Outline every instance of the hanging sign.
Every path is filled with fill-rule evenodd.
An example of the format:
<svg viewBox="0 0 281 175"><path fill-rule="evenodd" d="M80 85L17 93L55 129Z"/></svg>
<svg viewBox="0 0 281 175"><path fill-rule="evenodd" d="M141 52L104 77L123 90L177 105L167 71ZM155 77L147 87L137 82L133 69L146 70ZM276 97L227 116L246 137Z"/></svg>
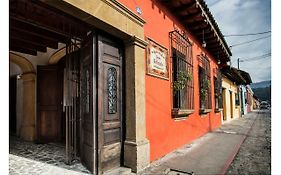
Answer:
<svg viewBox="0 0 281 175"><path fill-rule="evenodd" d="M161 78L169 80L169 68L168 57L168 53L167 49L160 45L154 42L153 40L149 39L148 38L147 57L147 74Z"/></svg>

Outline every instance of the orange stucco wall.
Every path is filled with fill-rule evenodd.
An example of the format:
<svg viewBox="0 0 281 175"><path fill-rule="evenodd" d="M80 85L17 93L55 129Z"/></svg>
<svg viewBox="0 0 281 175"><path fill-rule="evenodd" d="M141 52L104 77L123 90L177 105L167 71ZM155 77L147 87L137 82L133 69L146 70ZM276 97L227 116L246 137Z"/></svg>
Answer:
<svg viewBox="0 0 281 175"><path fill-rule="evenodd" d="M221 117L220 113L215 113L213 108L212 112L206 115L202 116L199 115L199 111L198 64L197 55L201 53L202 49L198 42L194 40L190 34L189 36L190 41L194 43L192 47L193 61L194 66L193 69L194 93L194 106L195 112L186 119L177 121L173 119L171 115L172 103L171 74L171 57L169 54L170 73L170 80L166 80L146 75L146 121L147 137L150 142L150 160L153 161L181 146L188 143L221 125ZM141 17L147 22L144 27L145 35L146 37L150 38L166 48L170 51L169 44L169 38L168 33L174 30L174 25L181 29L184 29L178 21L162 6L158 2L149 0L118 0L123 4L134 12L136 12L136 6L140 7L142 11ZM211 55L205 51L210 59L211 69L211 82L212 102L212 106L214 106L214 97L213 90L214 92L213 79L213 68L217 66Z"/></svg>

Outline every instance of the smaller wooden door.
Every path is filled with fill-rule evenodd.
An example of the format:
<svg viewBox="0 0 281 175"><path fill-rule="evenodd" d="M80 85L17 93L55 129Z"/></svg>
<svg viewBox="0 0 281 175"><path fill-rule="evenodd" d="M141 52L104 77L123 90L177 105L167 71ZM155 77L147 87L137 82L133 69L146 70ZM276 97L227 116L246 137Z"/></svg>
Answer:
<svg viewBox="0 0 281 175"><path fill-rule="evenodd" d="M99 56L98 71L98 138L99 174L101 174L116 167L120 167L121 163L122 137L122 59L120 47L117 43L102 36L98 36L98 49Z"/></svg>
<svg viewBox="0 0 281 175"><path fill-rule="evenodd" d="M41 143L45 143L57 141L60 141L61 137L61 126L62 104L62 87L61 83L62 79L62 75L59 74L58 68L56 65L48 66L38 66L37 69L37 110L38 108L37 115L37 141Z"/></svg>

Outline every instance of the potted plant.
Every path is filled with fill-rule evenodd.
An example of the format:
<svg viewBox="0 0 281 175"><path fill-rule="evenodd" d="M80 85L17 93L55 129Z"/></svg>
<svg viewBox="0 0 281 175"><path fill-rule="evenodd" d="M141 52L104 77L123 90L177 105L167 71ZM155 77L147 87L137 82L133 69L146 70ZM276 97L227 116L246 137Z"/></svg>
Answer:
<svg viewBox="0 0 281 175"><path fill-rule="evenodd" d="M206 108L205 107L205 102L208 95L210 86L210 82L209 80L205 78L206 79L203 79L200 91L201 108L202 109Z"/></svg>
<svg viewBox="0 0 281 175"><path fill-rule="evenodd" d="M192 80L192 76L189 72L185 71L179 71L177 74L177 79L174 81L173 82L172 86L173 90L173 94L176 98L176 95L180 95L179 94L178 92L182 90L187 86L187 82L191 80ZM192 109L186 109L178 107L179 108L173 108L172 111L172 116L177 117L181 117L179 118L185 117L194 112L194 110Z"/></svg>
<svg viewBox="0 0 281 175"><path fill-rule="evenodd" d="M185 88L188 81L190 81L192 78L191 74L189 72L185 71L179 71L177 75L177 80L175 81L173 81L173 86L174 94L176 94L176 92L181 90Z"/></svg>

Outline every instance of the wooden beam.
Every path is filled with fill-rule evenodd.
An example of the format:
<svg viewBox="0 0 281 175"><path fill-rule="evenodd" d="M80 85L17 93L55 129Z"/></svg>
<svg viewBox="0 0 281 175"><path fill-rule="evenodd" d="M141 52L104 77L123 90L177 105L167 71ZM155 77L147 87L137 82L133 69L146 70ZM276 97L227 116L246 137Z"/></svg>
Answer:
<svg viewBox="0 0 281 175"><path fill-rule="evenodd" d="M199 25L192 25L186 26L190 29L193 30L200 29L204 29L208 28L208 24L206 23L202 23Z"/></svg>
<svg viewBox="0 0 281 175"><path fill-rule="evenodd" d="M42 26L58 33L61 33L66 35L69 37L77 36L75 37L81 38L85 37L87 32L88 32L89 28L86 24L72 17L61 12L56 9L52 8L41 2L36 1L24 0L11 0L9 8L10 6L9 16L12 17L20 19L39 26Z"/></svg>
<svg viewBox="0 0 281 175"><path fill-rule="evenodd" d="M206 35L205 29L204 31L204 40L208 43L212 43L219 42L216 37L211 37L210 35ZM203 39L203 30L201 30L200 34L199 32L195 34L195 35L199 41L202 41ZM191 31L191 32L195 33L192 31Z"/></svg>
<svg viewBox="0 0 281 175"><path fill-rule="evenodd" d="M218 43L220 42L216 39L218 38L205 38L204 36L204 40L209 43Z"/></svg>
<svg viewBox="0 0 281 175"><path fill-rule="evenodd" d="M202 12L200 11L197 12L185 15L180 15L179 18L183 21L190 19L193 19L202 15Z"/></svg>
<svg viewBox="0 0 281 175"><path fill-rule="evenodd" d="M20 47L15 46L11 46L9 49L9 50L23 53L36 56L37 55L37 51L36 50L32 50Z"/></svg>
<svg viewBox="0 0 281 175"><path fill-rule="evenodd" d="M217 52L223 49L221 48L215 48L211 49L207 48L207 50L208 50L214 54L215 56L219 53Z"/></svg>
<svg viewBox="0 0 281 175"><path fill-rule="evenodd" d="M204 24L206 24L208 23L203 20L195 21L194 20L191 22L187 22L185 23L187 27L188 26L196 26Z"/></svg>
<svg viewBox="0 0 281 175"><path fill-rule="evenodd" d="M170 4L172 0L161 0L161 2Z"/></svg>
<svg viewBox="0 0 281 175"><path fill-rule="evenodd" d="M58 41L60 42L64 42L64 43L69 41L70 40L68 36L60 33L56 33L53 31L47 29L41 26L36 25L20 19L14 17L10 17L10 28L15 29L19 29L24 31L28 31L30 32L46 38L52 40Z"/></svg>
<svg viewBox="0 0 281 175"><path fill-rule="evenodd" d="M216 57L218 56L218 54L221 50L221 48L208 49L208 48L206 49Z"/></svg>
<svg viewBox="0 0 281 175"><path fill-rule="evenodd" d="M191 23L201 21L205 20L203 19L205 18L201 15L197 16L193 18L187 18L182 20L183 23Z"/></svg>
<svg viewBox="0 0 281 175"><path fill-rule="evenodd" d="M217 39L215 35L214 37L214 35L209 33L210 34L207 34L203 37L207 40L212 40Z"/></svg>
<svg viewBox="0 0 281 175"><path fill-rule="evenodd" d="M172 12L175 13L179 13L185 10L187 10L192 7L195 6L196 2L195 4L195 1L193 1L190 3L181 5L181 6L173 8Z"/></svg>
<svg viewBox="0 0 281 175"><path fill-rule="evenodd" d="M211 40L207 41L209 40L205 41L207 40L204 41L208 44L207 45L211 46L210 45L216 46L220 46L221 45L217 42L219 41L213 40Z"/></svg>
<svg viewBox="0 0 281 175"><path fill-rule="evenodd" d="M214 49L218 48L222 49L223 48L219 45L213 44L209 44L209 46L207 42L207 49Z"/></svg>
<svg viewBox="0 0 281 175"><path fill-rule="evenodd" d="M57 49L58 47L58 43L54 41L50 40L47 39L33 34L28 32L22 31L15 29L11 29L10 32L10 38L12 38L20 40L27 41L34 44L39 45L46 47L51 47L49 48Z"/></svg>
<svg viewBox="0 0 281 175"><path fill-rule="evenodd" d="M42 38L44 40L53 41L51 42L56 42L56 43L60 41L58 38L53 37L49 37L45 35L43 35L30 29L29 31L27 28L27 30L21 27L10 26L10 30L12 30L22 33L35 36L36 37Z"/></svg>
<svg viewBox="0 0 281 175"><path fill-rule="evenodd" d="M196 29L192 31L195 35L200 36L202 36L203 29L204 29L204 34L206 35L207 34L211 34L214 32L208 27L204 28L200 29Z"/></svg>
<svg viewBox="0 0 281 175"><path fill-rule="evenodd" d="M47 48L43 46L38 45L31 43L30 43L27 41L19 40L12 38L10 38L10 43L9 41L10 47L13 46L21 47L26 49L35 50L42 52L46 52L47 50Z"/></svg>

